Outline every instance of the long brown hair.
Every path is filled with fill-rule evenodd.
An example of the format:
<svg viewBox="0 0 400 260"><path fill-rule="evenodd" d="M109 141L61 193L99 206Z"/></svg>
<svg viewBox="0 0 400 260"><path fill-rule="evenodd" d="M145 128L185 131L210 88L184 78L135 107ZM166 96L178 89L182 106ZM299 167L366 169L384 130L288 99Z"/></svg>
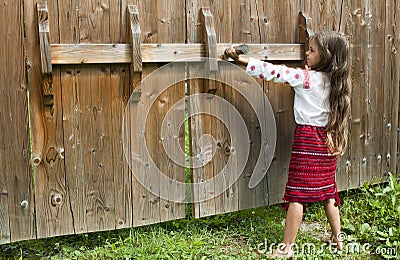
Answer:
<svg viewBox="0 0 400 260"><path fill-rule="evenodd" d="M343 154L347 147L348 143L350 108L350 100L351 90L349 76L348 53L348 44L345 35L332 31L330 32L320 32L311 37L314 39L320 54L320 61L314 69L318 71L328 72L331 88L328 100L330 106L329 119L327 126L327 138L328 145L333 154Z"/></svg>

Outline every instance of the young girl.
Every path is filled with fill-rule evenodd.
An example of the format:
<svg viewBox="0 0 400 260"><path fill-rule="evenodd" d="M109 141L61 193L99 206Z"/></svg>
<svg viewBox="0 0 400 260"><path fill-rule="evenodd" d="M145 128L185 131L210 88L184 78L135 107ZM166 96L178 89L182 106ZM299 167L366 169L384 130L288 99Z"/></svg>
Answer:
<svg viewBox="0 0 400 260"><path fill-rule="evenodd" d="M284 235L281 247L274 251L272 257L291 257L293 253L293 247L298 230L301 223L306 202L322 202L332 231L332 241L340 251L343 245L338 236L340 230L339 199L335 179L335 174L338 154L343 154L347 146L348 136L348 123L350 111L350 87L348 73L348 46L345 36L335 32L321 32L314 35L310 42L309 49L306 53L307 60L306 69L292 68L281 65L276 65L251 58L248 60L237 54L233 48L226 49L226 54L237 62L247 66L246 71L251 75L262 79L291 84L295 91L294 104L294 115L297 125L295 130L289 167L288 179L283 199L287 211Z"/></svg>

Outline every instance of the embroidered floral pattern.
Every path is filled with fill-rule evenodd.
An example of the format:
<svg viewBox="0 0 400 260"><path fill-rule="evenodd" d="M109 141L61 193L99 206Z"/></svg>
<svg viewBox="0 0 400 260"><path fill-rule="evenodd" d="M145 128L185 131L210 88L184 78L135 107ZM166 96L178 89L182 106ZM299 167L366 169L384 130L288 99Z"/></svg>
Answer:
<svg viewBox="0 0 400 260"><path fill-rule="evenodd" d="M304 74L304 79L303 88L306 89L310 89L310 78L309 71L307 70L303 70Z"/></svg>

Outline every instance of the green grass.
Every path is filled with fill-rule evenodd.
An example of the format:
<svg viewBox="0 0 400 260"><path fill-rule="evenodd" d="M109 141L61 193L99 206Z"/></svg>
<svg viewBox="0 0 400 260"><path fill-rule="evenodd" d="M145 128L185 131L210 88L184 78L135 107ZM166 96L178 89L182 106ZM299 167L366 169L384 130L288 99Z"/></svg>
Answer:
<svg viewBox="0 0 400 260"><path fill-rule="evenodd" d="M200 219L193 219L189 215L186 219L148 226L122 230L69 236L14 243L0 246L0 254L2 258L19 259L136 259L266 259L265 244L268 248L273 243L279 244L283 236L285 212L278 206L272 206ZM344 251L340 254L333 254L323 240L329 237L329 229L323 207L318 204L309 205L296 241L298 247L307 249L308 245L312 244L316 247L314 256L305 250L299 250L295 258L300 259L399 259L400 239L400 182L391 176L390 182L385 184L373 185L368 184L359 189L341 193L342 205L341 209L342 227L347 236L345 246L350 244L360 246L359 253L350 254ZM371 253L363 252L363 247Z"/></svg>

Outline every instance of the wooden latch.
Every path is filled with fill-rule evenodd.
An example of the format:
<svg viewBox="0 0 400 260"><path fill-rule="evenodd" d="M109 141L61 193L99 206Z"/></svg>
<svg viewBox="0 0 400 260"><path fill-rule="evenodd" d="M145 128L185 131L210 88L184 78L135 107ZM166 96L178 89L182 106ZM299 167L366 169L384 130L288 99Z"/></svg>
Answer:
<svg viewBox="0 0 400 260"><path fill-rule="evenodd" d="M133 72L141 72L143 67L142 62L142 52L141 31L139 19L139 14L138 7L135 5L128 5L128 9L130 20L131 35L130 39L131 41L130 43L132 47L132 64Z"/></svg>
<svg viewBox="0 0 400 260"><path fill-rule="evenodd" d="M43 2L38 2L37 5L38 24L39 32L40 51L41 59L41 68L43 74L51 74L52 72L51 50L50 47L50 31L48 10L47 1Z"/></svg>

